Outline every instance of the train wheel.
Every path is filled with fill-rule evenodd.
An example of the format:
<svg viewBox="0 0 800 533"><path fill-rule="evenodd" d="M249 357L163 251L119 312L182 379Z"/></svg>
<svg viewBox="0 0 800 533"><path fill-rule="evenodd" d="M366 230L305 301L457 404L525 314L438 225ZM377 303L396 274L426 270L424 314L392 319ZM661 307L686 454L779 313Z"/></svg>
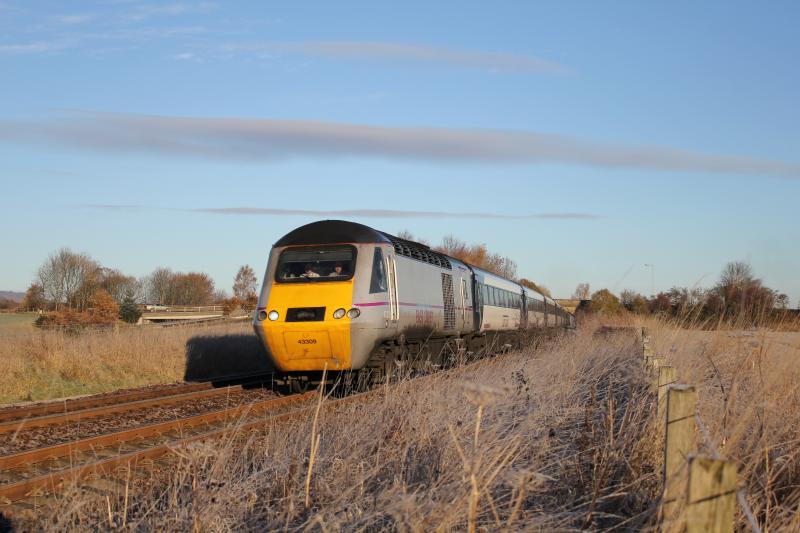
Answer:
<svg viewBox="0 0 800 533"><path fill-rule="evenodd" d="M290 382L290 387L292 392L298 394L307 393L310 387L310 382L307 380L292 379Z"/></svg>

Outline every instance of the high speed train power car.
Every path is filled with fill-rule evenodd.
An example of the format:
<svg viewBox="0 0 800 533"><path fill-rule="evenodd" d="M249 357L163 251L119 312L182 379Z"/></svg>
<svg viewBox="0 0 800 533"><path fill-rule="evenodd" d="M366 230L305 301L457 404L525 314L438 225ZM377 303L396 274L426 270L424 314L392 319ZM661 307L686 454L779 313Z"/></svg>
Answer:
<svg viewBox="0 0 800 533"><path fill-rule="evenodd" d="M331 220L311 223L294 230L276 242L271 251L253 323L254 328L277 371L289 375L316 376L321 372L362 371L378 382L398 368L424 369L447 365L453 357L466 353L492 353L519 342L523 336L573 326L574 318L552 300L514 282L433 250L422 244L402 239L358 223Z"/></svg>

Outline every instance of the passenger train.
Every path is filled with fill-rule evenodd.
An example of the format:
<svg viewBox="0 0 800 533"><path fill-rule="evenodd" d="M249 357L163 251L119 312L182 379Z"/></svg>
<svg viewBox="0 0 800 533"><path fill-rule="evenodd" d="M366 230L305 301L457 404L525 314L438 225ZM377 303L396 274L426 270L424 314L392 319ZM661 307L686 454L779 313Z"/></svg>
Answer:
<svg viewBox="0 0 800 533"><path fill-rule="evenodd" d="M287 376L302 376L305 381L317 379L321 372L361 371L371 381L380 382L400 368L420 370L446 366L456 357L466 354L494 353L521 343L524 337L551 332L574 326L575 318L549 298L517 283L435 251L422 244L402 239L361 224L345 221L329 220L311 223L294 230L277 241L272 248L253 321L254 328L277 371Z"/></svg>

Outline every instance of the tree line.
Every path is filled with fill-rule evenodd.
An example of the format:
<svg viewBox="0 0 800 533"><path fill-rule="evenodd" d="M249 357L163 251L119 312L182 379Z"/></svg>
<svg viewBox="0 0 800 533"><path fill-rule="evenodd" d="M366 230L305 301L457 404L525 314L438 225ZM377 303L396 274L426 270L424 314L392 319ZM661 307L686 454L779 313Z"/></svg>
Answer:
<svg viewBox="0 0 800 533"><path fill-rule="evenodd" d="M789 318L789 299L787 295L764 285L763 281L755 276L751 266L744 261L734 261L725 265L716 284L708 288L674 286L649 298L633 290L623 290L618 297L607 289L602 289L591 294L590 311L607 314L615 314L627 312L640 315L657 315L678 318L695 323L717 324L721 322L744 327L764 325ZM581 284L572 297L584 296L590 291L588 284Z"/></svg>
<svg viewBox="0 0 800 533"><path fill-rule="evenodd" d="M62 248L48 256L37 271L36 277L27 290L19 309L44 311L49 313L41 322L59 325L64 323L111 324L118 318L131 322L136 322L141 314L138 304L150 304L172 306L196 306L219 304L236 307L255 307L257 282L253 269L247 265L242 266L236 274L233 287L234 296L230 299L225 291L216 289L213 279L208 274L201 272L177 272L165 267L158 267L149 274L139 278L125 274L117 269L104 266L87 254L74 252L68 248Z"/></svg>

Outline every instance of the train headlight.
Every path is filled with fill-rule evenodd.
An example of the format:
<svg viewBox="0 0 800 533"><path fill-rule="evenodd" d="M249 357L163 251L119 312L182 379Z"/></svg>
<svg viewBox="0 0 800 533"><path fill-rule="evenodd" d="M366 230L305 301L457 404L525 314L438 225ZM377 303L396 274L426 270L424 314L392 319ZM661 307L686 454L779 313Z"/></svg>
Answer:
<svg viewBox="0 0 800 533"><path fill-rule="evenodd" d="M264 310L260 310L257 315L257 319L260 321L262 321L266 319L267 317L267 312Z"/></svg>
<svg viewBox="0 0 800 533"><path fill-rule="evenodd" d="M338 319L340 319L345 316L346 312L344 308L338 308L333 314L333 318Z"/></svg>
<svg viewBox="0 0 800 533"><path fill-rule="evenodd" d="M360 316L360 310L357 308L352 308L347 312L347 316L352 319L354 319Z"/></svg>
<svg viewBox="0 0 800 533"><path fill-rule="evenodd" d="M274 321L278 320L279 316L279 314L277 311L273 310L269 312L268 317L270 321Z"/></svg>

